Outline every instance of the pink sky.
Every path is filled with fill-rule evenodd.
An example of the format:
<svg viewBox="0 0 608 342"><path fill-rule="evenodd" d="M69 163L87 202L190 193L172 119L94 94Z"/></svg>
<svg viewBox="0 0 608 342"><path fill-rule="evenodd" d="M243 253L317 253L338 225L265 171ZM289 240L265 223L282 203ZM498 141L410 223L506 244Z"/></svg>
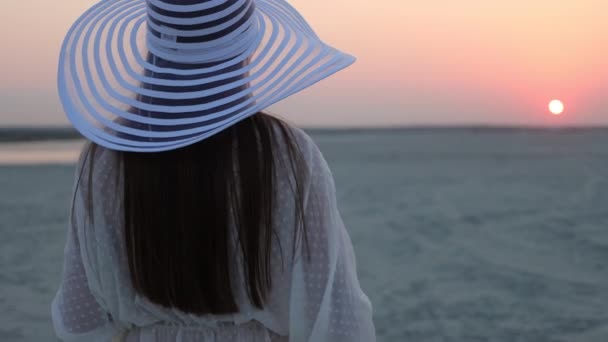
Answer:
<svg viewBox="0 0 608 342"><path fill-rule="evenodd" d="M349 69L275 106L271 109L304 125L349 125L474 124L577 125L608 124L608 3L604 0L526 0L492 1L483 0L437 1L290 0L291 4L300 10L324 40L358 57L358 62ZM0 18L0 29L3 33L0 61L0 102L2 109L0 125L31 124L67 124L55 92L57 55L64 34L79 14L96 1L88 0L5 0ZM553 98L559 98L566 104L566 112L560 117L550 116L546 105Z"/></svg>

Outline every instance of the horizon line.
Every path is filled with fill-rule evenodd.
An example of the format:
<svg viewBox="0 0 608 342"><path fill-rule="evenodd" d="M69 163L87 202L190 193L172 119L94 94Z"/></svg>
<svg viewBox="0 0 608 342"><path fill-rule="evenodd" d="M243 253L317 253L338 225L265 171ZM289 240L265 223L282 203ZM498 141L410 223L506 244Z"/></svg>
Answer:
<svg viewBox="0 0 608 342"><path fill-rule="evenodd" d="M388 133L409 132L415 133L426 132L466 132L470 133L491 132L499 133L512 132L556 132L560 133L567 132L583 132L608 131L608 125L585 126L585 125L552 126L512 125L448 125L405 125L403 126L381 126L359 127L337 126L300 126L300 128L312 134L352 134L388 132ZM85 139L76 129L70 126L0 126L0 143L15 143L32 142L78 140Z"/></svg>
<svg viewBox="0 0 608 342"><path fill-rule="evenodd" d="M291 125L306 130L392 130L415 129L460 129L475 128L530 129L568 129L572 128L579 129L608 129L608 123L604 124L578 124L574 123L566 124L520 124L498 123L456 123L436 124L432 123L420 124L405 124L385 125L381 124L373 125L354 125L350 126L344 125L299 125L289 122L287 123ZM28 131L42 130L46 131L59 130L70 130L77 131L72 125L31 125L27 124L21 125L11 125L0 125L0 131L15 131L19 130Z"/></svg>

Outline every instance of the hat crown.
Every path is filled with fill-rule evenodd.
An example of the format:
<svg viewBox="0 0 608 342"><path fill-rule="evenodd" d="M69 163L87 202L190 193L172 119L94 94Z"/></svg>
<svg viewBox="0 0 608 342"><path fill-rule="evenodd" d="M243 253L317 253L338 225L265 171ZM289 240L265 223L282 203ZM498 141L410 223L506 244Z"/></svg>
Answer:
<svg viewBox="0 0 608 342"><path fill-rule="evenodd" d="M229 8L234 5L242 5L246 3L252 3L254 0L146 0L147 6L157 11L163 11L172 12L178 17L200 17L220 12ZM234 11L229 10L227 14Z"/></svg>
<svg viewBox="0 0 608 342"><path fill-rule="evenodd" d="M225 60L240 54L253 44L257 35L255 28L255 5L253 0L210 0L206 1L194 0L147 0L147 22L148 26L147 43L152 53L166 60L179 63L205 63Z"/></svg>

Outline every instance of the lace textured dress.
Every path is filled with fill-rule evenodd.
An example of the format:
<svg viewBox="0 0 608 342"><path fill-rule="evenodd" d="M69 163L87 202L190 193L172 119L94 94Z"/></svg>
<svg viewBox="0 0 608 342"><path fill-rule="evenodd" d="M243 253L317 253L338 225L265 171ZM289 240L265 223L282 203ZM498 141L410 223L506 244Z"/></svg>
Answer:
<svg viewBox="0 0 608 342"><path fill-rule="evenodd" d="M75 199L67 237L62 282L52 304L52 320L57 337L65 341L110 341L115 340L138 341L215 341L219 342L256 341L309 341L314 342L375 341L371 303L360 287L356 272L355 258L351 242L337 207L333 178L326 162L314 142L301 130L293 128L309 172L303 172L304 202L309 252L309 259L304 256L304 248L293 249L294 219L294 206L287 171L279 171L277 183L277 206L274 212L277 236L273 243L271 264L273 285L264 309L257 309L249 303L242 281L235 281L234 293L240 310L238 314L197 316L157 305L136 293L131 285L121 228L121 182L120 171L113 151L102 149L95 155L92 184L94 206L92 218L86 217L84 208L87 197L88 165L81 156L77 169L77 178L83 168L81 185L74 194ZM231 274L237 280L242 277L240 264L235 266ZM279 147L282 157L286 155L285 147Z"/></svg>

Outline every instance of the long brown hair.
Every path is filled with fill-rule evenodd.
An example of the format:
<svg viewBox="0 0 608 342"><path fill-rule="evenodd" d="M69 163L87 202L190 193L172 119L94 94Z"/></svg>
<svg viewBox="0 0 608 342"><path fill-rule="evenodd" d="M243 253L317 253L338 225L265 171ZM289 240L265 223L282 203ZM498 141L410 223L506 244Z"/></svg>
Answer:
<svg viewBox="0 0 608 342"><path fill-rule="evenodd" d="M305 169L296 139L287 124L278 119L263 113L259 113L207 139L189 146L165 152L152 153L116 152L124 180L124 236L130 276L134 289L156 304L199 315L237 313L239 309L232 291L235 280L230 275L236 261L235 251L243 257L242 270L249 299L255 307L262 309L272 286L271 267L271 244L276 243L272 210L276 207L276 172L278 167L287 167L293 175L291 186L296 209L294 213L296 227L281 227L295 230L293 248L298 248L300 241L306 242L301 174ZM99 146L91 142L88 153L89 165L89 190L92 183L95 151ZM286 163L278 154L278 144L285 144L288 157ZM237 251L232 250L231 242L234 237L229 228L232 223L236 230ZM88 212L91 218L93 213L92 191L89 191Z"/></svg>

